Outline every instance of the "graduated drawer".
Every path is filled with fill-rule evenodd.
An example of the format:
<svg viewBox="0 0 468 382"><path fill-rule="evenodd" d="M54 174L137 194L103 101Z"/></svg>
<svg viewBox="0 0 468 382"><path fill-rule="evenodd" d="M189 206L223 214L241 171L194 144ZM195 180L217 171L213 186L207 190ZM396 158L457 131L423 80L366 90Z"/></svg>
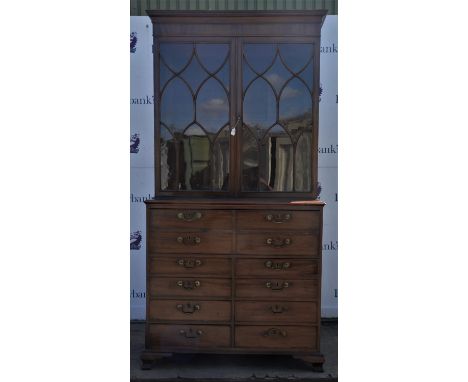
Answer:
<svg viewBox="0 0 468 382"><path fill-rule="evenodd" d="M258 259L237 259L235 268L237 277L248 277L261 276L274 277L307 278L318 275L319 273L319 260L309 259L270 258Z"/></svg>
<svg viewBox="0 0 468 382"><path fill-rule="evenodd" d="M288 254L301 255L318 256L318 249L319 237L315 234L302 234L291 232L244 232L237 234L237 251L242 254Z"/></svg>
<svg viewBox="0 0 468 382"><path fill-rule="evenodd" d="M162 350L174 348L187 348L226 347L230 346L230 327L217 325L177 325L155 324L149 324L149 337L150 347Z"/></svg>
<svg viewBox="0 0 468 382"><path fill-rule="evenodd" d="M149 307L149 320L187 320L222 321L231 321L231 301L213 301L191 300L150 300Z"/></svg>
<svg viewBox="0 0 468 382"><path fill-rule="evenodd" d="M281 210L277 211L273 210L265 210L263 211L237 211L237 229L240 230L277 230L306 230L311 231L320 229L321 215L319 211L289 211Z"/></svg>
<svg viewBox="0 0 468 382"><path fill-rule="evenodd" d="M236 279L236 297L250 299L270 299L279 300L288 299L305 300L303 301L316 300L319 296L319 290L320 282L318 279L302 280L281 279L273 278L266 279Z"/></svg>
<svg viewBox="0 0 468 382"><path fill-rule="evenodd" d="M230 259L226 258L209 258L192 255L180 255L182 256L166 257L151 257L149 261L149 274L164 274L169 276L174 275L181 275L185 276L198 275L214 275L218 277L231 277L231 266Z"/></svg>
<svg viewBox="0 0 468 382"><path fill-rule="evenodd" d="M188 209L149 209L149 225L151 232L161 229L196 229L203 228L221 230L231 230L233 227L233 215L232 211L224 210L210 210Z"/></svg>
<svg viewBox="0 0 468 382"><path fill-rule="evenodd" d="M235 326L235 347L256 348L281 349L292 349L294 348L318 350L318 328L314 326L272 326L261 325L257 326Z"/></svg>
<svg viewBox="0 0 468 382"><path fill-rule="evenodd" d="M179 253L230 253L232 248L232 233L223 231L213 232L183 232L177 231L173 232L159 231L149 237L149 253L155 253L160 252Z"/></svg>
<svg viewBox="0 0 468 382"><path fill-rule="evenodd" d="M235 303L235 311L236 321L254 322L291 323L300 322L314 324L318 324L317 319L318 303L314 301L308 302L274 301L239 301Z"/></svg>
<svg viewBox="0 0 468 382"><path fill-rule="evenodd" d="M188 277L151 277L149 281L149 292L151 297L204 297L231 297L231 279Z"/></svg>

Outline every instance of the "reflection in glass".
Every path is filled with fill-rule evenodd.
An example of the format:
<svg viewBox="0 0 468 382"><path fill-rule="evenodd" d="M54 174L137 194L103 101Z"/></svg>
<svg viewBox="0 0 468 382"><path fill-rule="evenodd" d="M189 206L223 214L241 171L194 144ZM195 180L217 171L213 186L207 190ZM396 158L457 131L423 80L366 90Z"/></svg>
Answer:
<svg viewBox="0 0 468 382"><path fill-rule="evenodd" d="M186 44L164 43L160 43L160 57L162 61L167 64L170 69L175 72L178 72L184 68L188 63L192 55L193 49L193 44Z"/></svg>
<svg viewBox="0 0 468 382"><path fill-rule="evenodd" d="M252 68L259 74L265 71L272 63L276 53L276 44L245 44L244 47L244 53L245 59Z"/></svg>
<svg viewBox="0 0 468 382"><path fill-rule="evenodd" d="M311 170L312 172L311 163L312 135L311 131L305 131L300 138L297 143L295 157L295 191L300 192L311 192Z"/></svg>
<svg viewBox="0 0 468 382"><path fill-rule="evenodd" d="M242 149L242 187L243 191L258 191L258 179L259 173L258 169L259 161L259 155L257 141L256 137L250 133L249 129L243 127L242 134L242 140L243 144Z"/></svg>
<svg viewBox="0 0 468 382"><path fill-rule="evenodd" d="M274 65L266 72L264 76L269 83L272 84L278 94L283 86L286 82L286 81L290 79L292 75L284 66L279 58L276 58Z"/></svg>
<svg viewBox="0 0 468 382"><path fill-rule="evenodd" d="M229 102L225 91L218 81L212 78L203 84L198 94L196 101L197 120L209 133L216 133L221 128L229 122Z"/></svg>
<svg viewBox="0 0 468 382"><path fill-rule="evenodd" d="M282 58L287 66L291 70L295 73L299 72L308 63L312 56L313 50L312 52L313 46L312 44L279 44L280 52Z"/></svg>
<svg viewBox="0 0 468 382"><path fill-rule="evenodd" d="M197 55L200 60L202 64L210 73L214 73L218 70L225 60L229 52L229 48L227 44L196 44L196 49Z"/></svg>
<svg viewBox="0 0 468 382"><path fill-rule="evenodd" d="M162 89L170 78L173 76L173 73L169 71L169 70L165 64L161 61L160 64L160 72L159 70L160 76L160 88Z"/></svg>
<svg viewBox="0 0 468 382"><path fill-rule="evenodd" d="M161 126L160 131L160 161L161 175L160 179L161 183L161 190L175 189L177 183L176 170L176 144L174 138L168 130L163 126Z"/></svg>
<svg viewBox="0 0 468 382"><path fill-rule="evenodd" d="M210 142L204 131L198 125L193 125L185 131L183 138L183 146L180 153L181 173L182 177L181 182L180 189L185 190L194 190L192 189L205 190L210 189L210 178L209 163L211 154L210 146Z"/></svg>
<svg viewBox="0 0 468 382"><path fill-rule="evenodd" d="M176 77L169 82L162 95L160 109L161 107L161 121L172 131L183 131L188 124L194 119L193 99L189 88L183 81Z"/></svg>
<svg viewBox="0 0 468 382"><path fill-rule="evenodd" d="M276 98L272 88L264 79L258 77L247 90L244 97L243 110L243 119L245 124L253 131L255 131L258 137L262 136L265 130L275 123L276 119Z"/></svg>
<svg viewBox="0 0 468 382"><path fill-rule="evenodd" d="M181 76L189 83L194 93L195 93L201 83L207 76L206 72L202 68L198 61L194 58L186 69L182 72Z"/></svg>
<svg viewBox="0 0 468 382"><path fill-rule="evenodd" d="M310 62L305 69L301 72L299 76L303 79L311 91L312 91L313 85L313 64L314 63Z"/></svg>
<svg viewBox="0 0 468 382"><path fill-rule="evenodd" d="M259 182L260 191L282 191L284 192L293 191L293 145L288 135L281 126L276 125L267 132L260 146L260 166L259 173L260 177Z"/></svg>
<svg viewBox="0 0 468 382"><path fill-rule="evenodd" d="M229 154L230 134L230 130L228 126L220 132L215 141L213 146L212 159L212 170L213 190L218 191L227 191L229 184Z"/></svg>

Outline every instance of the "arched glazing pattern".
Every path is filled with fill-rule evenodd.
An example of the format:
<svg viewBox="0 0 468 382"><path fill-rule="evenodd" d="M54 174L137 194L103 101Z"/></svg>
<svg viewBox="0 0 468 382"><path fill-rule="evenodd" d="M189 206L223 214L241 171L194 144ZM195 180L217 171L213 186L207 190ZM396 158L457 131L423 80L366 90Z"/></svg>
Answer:
<svg viewBox="0 0 468 382"><path fill-rule="evenodd" d="M243 102L242 157L242 191L266 192L270 191L285 192L310 192L312 188L312 151L312 128L313 44L305 43L283 43L273 44L247 43L243 45L242 70Z"/></svg>
<svg viewBox="0 0 468 382"><path fill-rule="evenodd" d="M230 100L230 66L229 59L231 52L230 44L210 43L164 43L159 45L159 52L160 146L160 185L162 191L227 191L229 184L229 160L230 136L229 132Z"/></svg>

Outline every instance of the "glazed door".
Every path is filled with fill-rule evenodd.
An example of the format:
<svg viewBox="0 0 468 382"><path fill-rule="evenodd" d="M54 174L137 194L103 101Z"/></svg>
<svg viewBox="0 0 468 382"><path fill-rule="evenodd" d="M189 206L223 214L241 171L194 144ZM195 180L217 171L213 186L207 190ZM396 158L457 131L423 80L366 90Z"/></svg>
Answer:
<svg viewBox="0 0 468 382"><path fill-rule="evenodd" d="M239 103L242 119L242 124L239 148L240 160L240 193L246 195L286 194L311 193L315 192L316 176L316 168L317 153L312 150L316 147L317 127L314 121L317 117L313 106L317 104L318 98L313 89L318 89L318 83L314 75L314 58L317 53L314 41L242 39L239 49L241 57L238 61L241 84Z"/></svg>
<svg viewBox="0 0 468 382"><path fill-rule="evenodd" d="M156 88L159 93L155 124L156 128L156 189L160 194L186 194L215 193L226 194L231 192L234 185L230 178L233 154L230 130L235 123L234 95L232 89L234 68L233 61L233 40L211 38L194 40L169 38L159 40L157 50L158 56L155 62Z"/></svg>

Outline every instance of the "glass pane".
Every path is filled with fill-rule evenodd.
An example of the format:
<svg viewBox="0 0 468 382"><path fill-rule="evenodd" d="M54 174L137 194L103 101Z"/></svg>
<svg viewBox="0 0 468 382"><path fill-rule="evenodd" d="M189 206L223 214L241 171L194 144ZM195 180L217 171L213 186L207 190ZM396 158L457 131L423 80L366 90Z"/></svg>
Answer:
<svg viewBox="0 0 468 382"><path fill-rule="evenodd" d="M173 75L173 73L169 71L169 70L165 64L161 61L160 64L160 89L164 89L163 88L166 83Z"/></svg>
<svg viewBox="0 0 468 382"><path fill-rule="evenodd" d="M312 91L313 85L313 64L314 63L310 62L305 69L301 72L299 76L303 79L311 91Z"/></svg>
<svg viewBox="0 0 468 382"><path fill-rule="evenodd" d="M202 64L209 72L213 73L217 71L221 66L225 60L228 54L229 50L228 44L196 44L197 55L200 60Z"/></svg>
<svg viewBox="0 0 468 382"><path fill-rule="evenodd" d="M257 75L250 69L248 65L244 64L243 67L242 78L243 76L243 87L244 93L249 84Z"/></svg>
<svg viewBox="0 0 468 382"><path fill-rule="evenodd" d="M188 63L192 55L193 51L193 44L184 44L164 43L160 43L160 58L174 72L178 72L184 68Z"/></svg>
<svg viewBox="0 0 468 382"><path fill-rule="evenodd" d="M272 44L244 44L244 58L253 69L255 71L258 73L264 72L272 63L276 53L276 45Z"/></svg>
<svg viewBox="0 0 468 382"><path fill-rule="evenodd" d="M293 78L283 89L280 96L279 111L279 118L280 122L287 130L294 140L295 140L304 129L312 124L312 100L311 95L305 84L296 78Z"/></svg>
<svg viewBox="0 0 468 382"><path fill-rule="evenodd" d="M195 93L198 87L204 79L208 77L208 75L202 68L198 61L194 58L186 69L182 72L181 76L189 83L191 87L193 92Z"/></svg>
<svg viewBox="0 0 468 382"><path fill-rule="evenodd" d="M161 102L161 121L172 131L183 131L187 126L190 123L194 120L194 110L193 99L189 88L183 81L176 77L169 82L162 95Z"/></svg>
<svg viewBox="0 0 468 382"><path fill-rule="evenodd" d="M161 183L161 190L175 190L177 186L176 169L176 143L173 136L170 133L164 126L161 126L160 133L160 161L161 175L160 179Z"/></svg>
<svg viewBox="0 0 468 382"><path fill-rule="evenodd" d="M277 58L273 66L268 70L264 76L270 84L272 84L275 89L277 93L279 93L284 84L290 79L292 75L284 66L279 58Z"/></svg>
<svg viewBox="0 0 468 382"><path fill-rule="evenodd" d="M297 143L295 155L295 191L304 192L311 192L311 156L312 138L312 134L310 129L302 134Z"/></svg>
<svg viewBox="0 0 468 382"><path fill-rule="evenodd" d="M224 128L216 138L213 146L212 159L212 168L213 190L218 191L227 191L229 184L229 153L230 135L230 131L228 127Z"/></svg>
<svg viewBox="0 0 468 382"><path fill-rule="evenodd" d="M259 157L257 141L256 137L251 134L248 129L244 127L242 133L242 143L243 141L242 150L242 191L258 191L258 179L259 173L258 169L259 161Z"/></svg>
<svg viewBox="0 0 468 382"><path fill-rule="evenodd" d="M289 69L296 73L303 69L312 57L313 49L313 44L279 44L281 56Z"/></svg>
<svg viewBox="0 0 468 382"><path fill-rule="evenodd" d="M224 85L227 91L228 90L229 92L229 75L230 77L229 69L229 65L230 64L226 63L221 70L216 73L215 77L221 80L221 81Z"/></svg>
<svg viewBox="0 0 468 382"><path fill-rule="evenodd" d="M210 149L210 142L203 129L196 125L193 125L184 132L182 149L180 153L180 185L179 189L184 190L208 190L211 188L210 163L211 150Z"/></svg>
<svg viewBox="0 0 468 382"><path fill-rule="evenodd" d="M272 88L264 79L258 77L247 90L244 97L243 110L243 122L253 131L255 131L258 137L263 136L263 133L276 122L276 98Z"/></svg>
<svg viewBox="0 0 468 382"><path fill-rule="evenodd" d="M267 132L260 146L260 176L259 183L260 191L293 191L293 146L291 140L285 130L280 125L276 125Z"/></svg>
<svg viewBox="0 0 468 382"><path fill-rule="evenodd" d="M229 123L229 102L225 91L218 81L212 78L205 82L202 86L196 100L197 122L205 128L209 132L215 134L224 126Z"/></svg>

